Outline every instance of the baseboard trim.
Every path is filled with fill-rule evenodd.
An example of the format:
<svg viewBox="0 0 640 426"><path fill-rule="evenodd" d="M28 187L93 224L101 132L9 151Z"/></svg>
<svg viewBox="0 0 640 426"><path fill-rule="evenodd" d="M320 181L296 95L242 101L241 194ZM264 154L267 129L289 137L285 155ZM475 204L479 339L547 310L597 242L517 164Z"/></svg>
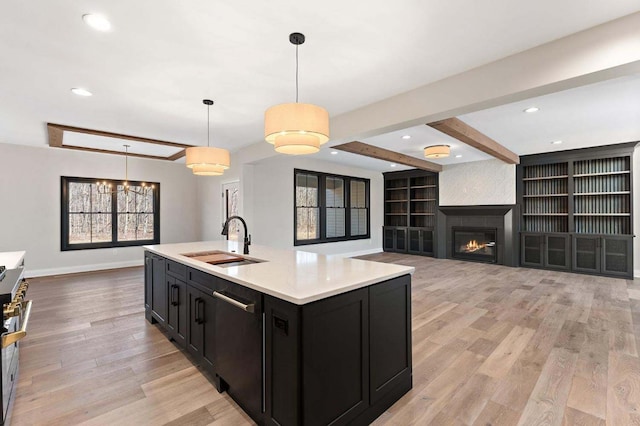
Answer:
<svg viewBox="0 0 640 426"><path fill-rule="evenodd" d="M67 267L43 269L31 270L27 268L24 275L28 278L33 278L37 277L61 275L75 273L98 271L104 270L138 266L143 266L143 258L140 259L127 261L107 263L71 266Z"/></svg>
<svg viewBox="0 0 640 426"><path fill-rule="evenodd" d="M633 272L634 278L640 278L640 270L634 270L634 274Z"/></svg>

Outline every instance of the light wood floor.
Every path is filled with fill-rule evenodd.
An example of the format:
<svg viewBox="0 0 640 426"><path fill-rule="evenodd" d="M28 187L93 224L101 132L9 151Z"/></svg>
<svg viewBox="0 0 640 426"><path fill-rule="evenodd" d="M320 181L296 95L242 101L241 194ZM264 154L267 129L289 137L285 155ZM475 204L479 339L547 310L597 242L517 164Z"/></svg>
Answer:
<svg viewBox="0 0 640 426"><path fill-rule="evenodd" d="M640 283L633 281L384 253L364 258L416 266L413 282L413 389L377 420L375 425L620 425L640 424L640 360L635 342L640 335ZM244 425L252 422L225 393L221 395L175 346L155 327L143 320L143 272L140 267L116 271L34 279L27 295L35 301L28 334L21 348L20 374L12 424L68 425L73 424L112 425Z"/></svg>

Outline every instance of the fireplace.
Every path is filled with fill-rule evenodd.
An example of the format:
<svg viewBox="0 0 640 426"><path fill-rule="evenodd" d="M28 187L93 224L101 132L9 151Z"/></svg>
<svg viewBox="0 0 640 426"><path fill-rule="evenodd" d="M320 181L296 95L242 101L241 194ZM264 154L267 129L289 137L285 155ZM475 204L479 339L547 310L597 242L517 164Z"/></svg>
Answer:
<svg viewBox="0 0 640 426"><path fill-rule="evenodd" d="M497 246L496 242L497 232L497 228L473 227L452 227L452 257L459 259L479 261L483 262L496 263L497 259Z"/></svg>

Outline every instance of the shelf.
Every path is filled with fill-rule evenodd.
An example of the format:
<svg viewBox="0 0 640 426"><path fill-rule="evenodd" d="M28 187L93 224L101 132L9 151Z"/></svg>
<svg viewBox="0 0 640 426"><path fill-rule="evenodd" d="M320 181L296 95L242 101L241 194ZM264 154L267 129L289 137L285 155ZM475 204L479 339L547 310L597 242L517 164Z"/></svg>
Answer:
<svg viewBox="0 0 640 426"><path fill-rule="evenodd" d="M386 190L405 190L409 187L395 187L393 188L386 188Z"/></svg>
<svg viewBox="0 0 640 426"><path fill-rule="evenodd" d="M540 180L559 179L568 178L568 175L559 175L557 176L550 176L540 177L524 178L521 180L526 181L535 181Z"/></svg>
<svg viewBox="0 0 640 426"><path fill-rule="evenodd" d="M574 196L589 196L610 195L626 195L630 194L630 191L616 191L612 192L600 192L580 193L574 193Z"/></svg>
<svg viewBox="0 0 640 426"><path fill-rule="evenodd" d="M410 186L411 189L431 188L436 188L436 185L418 185L414 186Z"/></svg>
<svg viewBox="0 0 640 426"><path fill-rule="evenodd" d="M408 214L406 213L385 213L385 215L390 216L405 216Z"/></svg>
<svg viewBox="0 0 640 426"><path fill-rule="evenodd" d="M415 216L435 216L435 213L410 213L410 215Z"/></svg>
<svg viewBox="0 0 640 426"><path fill-rule="evenodd" d="M597 176L619 175L624 174L630 174L629 170L625 171L605 172L594 173L578 174L574 174L573 177L575 178Z"/></svg>
<svg viewBox="0 0 640 426"><path fill-rule="evenodd" d="M570 194L566 193L562 193L558 194L548 194L528 195L523 195L523 198L539 198L554 197L567 196Z"/></svg>
<svg viewBox="0 0 640 426"><path fill-rule="evenodd" d="M568 216L568 213L523 213L523 216Z"/></svg>
<svg viewBox="0 0 640 426"><path fill-rule="evenodd" d="M409 200L404 199L406 200L386 200L384 201L390 203L397 202L406 202Z"/></svg>
<svg viewBox="0 0 640 426"><path fill-rule="evenodd" d="M628 213L574 213L574 216L586 217L589 216L624 216L629 216L632 214Z"/></svg>
<svg viewBox="0 0 640 426"><path fill-rule="evenodd" d="M425 199L411 199L410 201L414 202L417 201L423 202L428 201L436 201L436 199L434 198L429 198Z"/></svg>

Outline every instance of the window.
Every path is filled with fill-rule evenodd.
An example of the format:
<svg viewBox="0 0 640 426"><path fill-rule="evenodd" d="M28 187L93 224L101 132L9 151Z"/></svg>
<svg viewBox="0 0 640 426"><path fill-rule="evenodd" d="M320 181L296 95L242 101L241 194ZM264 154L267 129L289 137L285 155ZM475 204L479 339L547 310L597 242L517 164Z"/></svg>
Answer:
<svg viewBox="0 0 640 426"><path fill-rule="evenodd" d="M300 245L370 238L369 224L369 180L367 179L300 170L294 170L295 196L294 245Z"/></svg>
<svg viewBox="0 0 640 426"><path fill-rule="evenodd" d="M123 181L85 178L61 177L61 247L63 251L69 250L132 246L159 243L159 183L147 184L139 182L129 182L128 191L124 191ZM111 185L105 193L98 189L97 181ZM112 193L108 190L116 188L116 192Z"/></svg>

